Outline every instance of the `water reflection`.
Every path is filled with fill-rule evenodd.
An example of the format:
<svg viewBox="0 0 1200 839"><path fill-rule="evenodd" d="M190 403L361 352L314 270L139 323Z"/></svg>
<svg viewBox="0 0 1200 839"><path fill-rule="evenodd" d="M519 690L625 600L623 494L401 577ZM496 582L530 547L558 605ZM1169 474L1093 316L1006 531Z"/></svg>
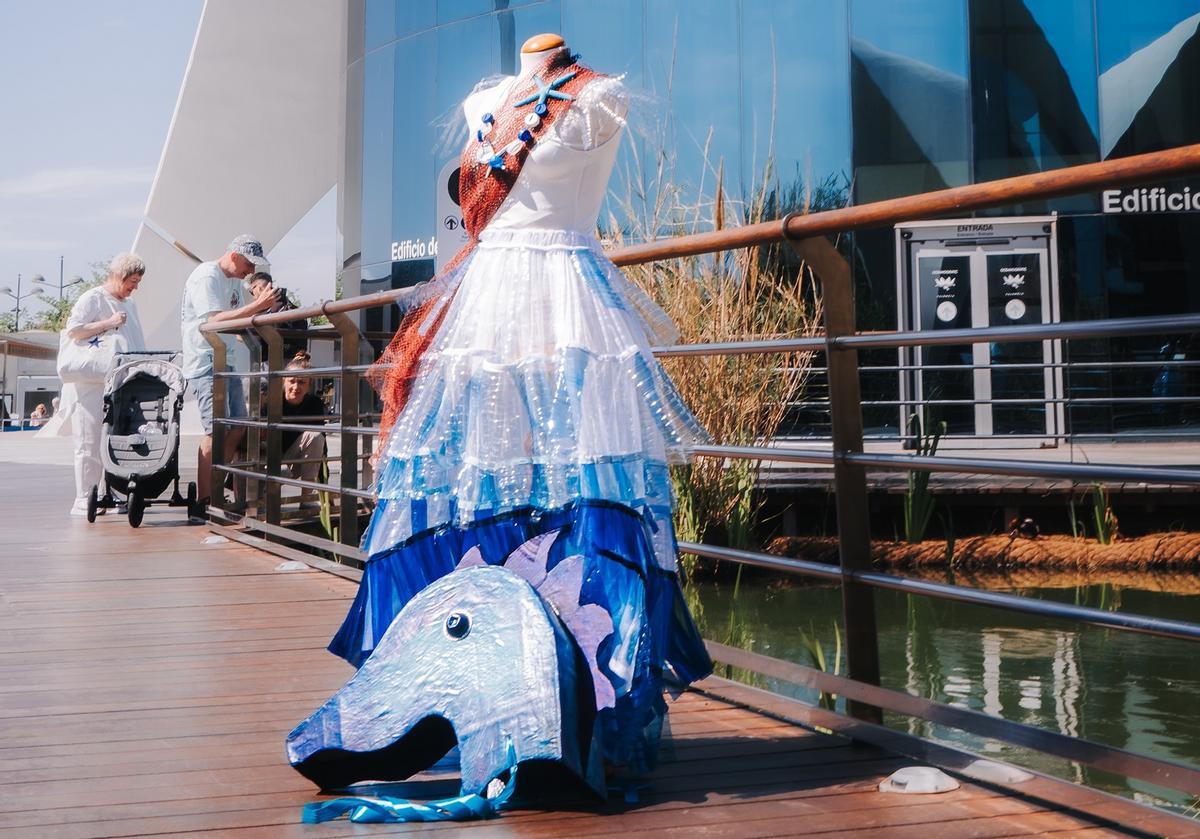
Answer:
<svg viewBox="0 0 1200 839"><path fill-rule="evenodd" d="M876 594L883 681L886 687L1072 736L1194 765L1200 764L1200 720L1192 707L1200 689L1200 665L1194 645L949 603L878 590ZM830 670L835 650L834 627L840 618L840 597L837 588L793 586L760 578L742 581L736 603L729 588L712 582L700 589L709 637L780 658L812 665L812 656L804 647L804 635L819 639ZM1126 795L1143 795L1183 805L1187 796L984 738L890 713L886 723L912 734L952 744L1078 782ZM1102 602L1137 613L1184 619L1200 614L1200 595L1124 589L1116 602L1111 587L1094 584L1081 587L1021 589L1023 595L1066 602ZM758 685L812 702L818 699L812 691L755 677ZM728 627L737 627L737 638L723 638Z"/></svg>

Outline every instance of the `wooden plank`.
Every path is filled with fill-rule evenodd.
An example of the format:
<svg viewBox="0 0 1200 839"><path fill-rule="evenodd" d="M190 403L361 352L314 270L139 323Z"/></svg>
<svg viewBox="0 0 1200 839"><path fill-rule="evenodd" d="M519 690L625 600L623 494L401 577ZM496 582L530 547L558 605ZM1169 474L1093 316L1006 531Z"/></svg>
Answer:
<svg viewBox="0 0 1200 839"><path fill-rule="evenodd" d="M275 572L279 560L231 542L203 545L207 530L177 526L181 511L152 511L138 531L112 516L92 526L64 516L70 469L18 465L15 480L38 483L28 496L12 496L0 509L0 526L14 534L0 566L0 739L0 836L57 836L71 839L154 834L321 837L469 831L479 835L611 835L633 831L742 836L835 830L843 835L887 831L974 831L983 836L1090 827L1045 805L973 785L937 798L883 795L875 787L891 771L912 761L689 691L672 700L661 764L632 805L623 800L533 803L485 823L357 827L342 822L318 827L299 823L302 806L321 796L285 762L282 745L287 732L345 682L353 670L323 650L355 592L354 583L314 571ZM457 780L444 774L425 774L397 788L418 797L456 792ZM3 464L6 482L13 480L12 464Z"/></svg>

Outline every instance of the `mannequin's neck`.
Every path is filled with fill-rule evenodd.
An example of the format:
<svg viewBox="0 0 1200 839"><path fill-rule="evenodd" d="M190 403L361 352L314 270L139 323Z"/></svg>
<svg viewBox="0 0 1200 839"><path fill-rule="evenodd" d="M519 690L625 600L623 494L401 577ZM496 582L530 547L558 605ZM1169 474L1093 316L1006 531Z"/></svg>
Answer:
<svg viewBox="0 0 1200 839"><path fill-rule="evenodd" d="M538 66L543 63L546 58L552 54L564 49L566 47L557 47L552 49L531 53L526 53L522 52L520 55L520 75L525 76L529 74Z"/></svg>

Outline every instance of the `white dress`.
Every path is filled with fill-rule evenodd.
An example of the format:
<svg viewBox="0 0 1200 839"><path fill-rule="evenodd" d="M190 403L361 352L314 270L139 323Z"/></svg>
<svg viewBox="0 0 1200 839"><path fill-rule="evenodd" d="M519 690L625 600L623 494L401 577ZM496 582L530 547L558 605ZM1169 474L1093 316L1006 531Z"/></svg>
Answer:
<svg viewBox="0 0 1200 839"><path fill-rule="evenodd" d="M480 236L476 250L446 279L455 293L443 321L421 361L409 398L385 442L376 486L378 505L363 542L369 558L357 601L329 649L355 663L363 662L406 601L476 548L490 564L539 534L557 533L551 567L561 554L596 556L585 575L583 596L609 610L615 631L600 647L604 679L614 687L606 758L640 768L652 764L663 712L661 674L666 666L685 682L706 675L711 665L683 603L677 579L669 466L687 461L691 447L707 438L650 351L654 344L675 340L671 321L605 257L593 232L624 128L625 94L618 80L603 77L590 83L534 146L507 198ZM473 94L465 105L469 126L504 101L512 79Z"/></svg>

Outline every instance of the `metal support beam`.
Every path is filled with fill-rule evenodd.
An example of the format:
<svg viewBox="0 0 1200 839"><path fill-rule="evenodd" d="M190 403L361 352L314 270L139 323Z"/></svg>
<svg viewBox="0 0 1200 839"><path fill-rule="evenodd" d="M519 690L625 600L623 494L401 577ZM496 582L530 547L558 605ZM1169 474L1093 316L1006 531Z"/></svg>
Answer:
<svg viewBox="0 0 1200 839"><path fill-rule="evenodd" d="M834 343L837 338L855 334L855 317L852 278L849 265L826 238L817 237L788 242L821 281L824 314L833 446L836 453L861 453L863 449L863 429L857 351L852 348L840 348ZM846 634L847 667L850 678L873 686L881 683L873 590L854 581L849 573L872 569L866 474L863 467L839 458L834 463L835 496L842 581L843 616ZM882 722L882 712L877 707L851 700L849 710L854 717L873 722ZM786 235L790 215L780 224Z"/></svg>
<svg viewBox="0 0 1200 839"><path fill-rule="evenodd" d="M358 364L361 341L361 334L355 322L344 313L334 312L326 315L339 333L341 349L340 394L341 411L340 424L343 429L356 427L360 420L359 406L361 373L349 368ZM359 447L362 435L342 432L340 436L340 486L349 489L357 489L359 484ZM342 544L357 547L360 538L357 506L358 498L346 491L339 494L340 525L339 540Z"/></svg>
<svg viewBox="0 0 1200 839"><path fill-rule="evenodd" d="M224 495L222 488L223 475L217 468L223 464L226 427L217 420L227 417L227 379L221 376L213 375L212 420L212 443L210 481L210 496L209 505L220 510L225 510ZM201 333L209 343L213 352L213 373L225 371L228 363L225 343L220 334L202 329Z"/></svg>
<svg viewBox="0 0 1200 839"><path fill-rule="evenodd" d="M282 421L283 399L283 378L271 375L267 381L266 418L268 425L265 436L266 444L266 475L281 476L282 462L282 431L277 425ZM254 328L267 345L268 369L272 371L282 370L284 365L282 336L274 326L255 324ZM266 500L263 506L266 521L274 526L282 523L281 496L281 484L272 481L263 486L264 495L259 497Z"/></svg>
<svg viewBox="0 0 1200 839"><path fill-rule="evenodd" d="M259 379L255 378L242 379L248 400L248 419L252 424L245 426L246 459L256 467L261 465L261 456L263 449L263 426L255 423L264 419L263 409L262 390ZM245 342L249 351L251 372L260 372L263 367L263 343L248 335ZM256 479L249 479L246 483L246 501L250 498L263 499L265 487L262 482Z"/></svg>

